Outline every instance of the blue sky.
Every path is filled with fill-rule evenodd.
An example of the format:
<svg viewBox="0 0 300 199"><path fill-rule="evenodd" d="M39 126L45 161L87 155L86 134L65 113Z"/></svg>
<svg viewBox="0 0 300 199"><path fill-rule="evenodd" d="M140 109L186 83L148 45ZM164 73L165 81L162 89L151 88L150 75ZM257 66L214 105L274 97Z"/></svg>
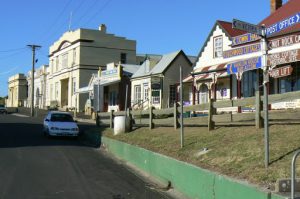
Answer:
<svg viewBox="0 0 300 199"><path fill-rule="evenodd" d="M44 64L48 64L48 58L49 46L59 38L62 34L68 30L71 12L72 16L71 29L86 28L97 29L101 23L106 24L108 32L119 36L123 36L137 41L137 53L162 54L172 52L182 48L188 55L197 55L216 20L221 20L230 21L234 18L240 19L252 23L258 23L270 14L270 0L253 0L249 1L227 0L212 0L208 1L204 0L28 0L24 1L20 0L1 1L0 14L1 33L0 40L0 96L6 96L8 88L8 77L18 73L27 73L31 68L31 50L25 46L28 44L37 44L43 47L37 51L38 67Z"/></svg>

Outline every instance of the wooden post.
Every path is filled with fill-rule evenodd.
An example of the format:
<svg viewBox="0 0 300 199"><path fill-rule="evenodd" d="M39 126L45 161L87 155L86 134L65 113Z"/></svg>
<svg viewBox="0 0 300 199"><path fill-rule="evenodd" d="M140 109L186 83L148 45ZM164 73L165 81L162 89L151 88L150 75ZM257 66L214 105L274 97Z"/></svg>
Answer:
<svg viewBox="0 0 300 199"><path fill-rule="evenodd" d="M110 112L110 128L113 128L114 124L113 123L114 117L114 113L113 115L114 111L112 109Z"/></svg>
<svg viewBox="0 0 300 199"><path fill-rule="evenodd" d="M178 124L178 117L177 119L178 111L177 110L178 106L177 108L177 103L174 103L174 113L173 111L174 117L174 129L176 130L177 129L179 125Z"/></svg>
<svg viewBox="0 0 300 199"><path fill-rule="evenodd" d="M256 91L255 96L256 96L256 100L255 104L256 108L255 117L255 124L257 129L259 129L263 128L263 121L264 123L262 116L261 118L262 105L261 96L259 91Z"/></svg>
<svg viewBox="0 0 300 199"><path fill-rule="evenodd" d="M149 111L149 128L150 130L154 128L153 121L153 108L154 107L150 106Z"/></svg>
<svg viewBox="0 0 300 199"><path fill-rule="evenodd" d="M210 131L215 129L215 122L213 120L214 109L213 104L213 99L209 98L209 103L208 118L208 130Z"/></svg>
<svg viewBox="0 0 300 199"><path fill-rule="evenodd" d="M126 119L127 120L126 123L128 120L128 129L126 129L126 132L131 132L132 131L133 121L131 110L131 108L128 108L126 112L126 116L127 114Z"/></svg>

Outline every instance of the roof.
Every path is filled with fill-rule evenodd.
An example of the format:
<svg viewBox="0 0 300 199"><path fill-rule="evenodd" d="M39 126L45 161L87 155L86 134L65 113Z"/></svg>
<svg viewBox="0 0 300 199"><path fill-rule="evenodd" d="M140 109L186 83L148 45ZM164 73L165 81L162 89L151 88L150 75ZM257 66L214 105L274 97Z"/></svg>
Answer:
<svg viewBox="0 0 300 199"><path fill-rule="evenodd" d="M274 12L259 23L259 25L265 24L264 25L267 27L272 25L291 16L292 16L300 11L300 1L298 0L290 0ZM300 23L299 23L295 25L285 29L276 34L275 34L271 36L275 36L298 31L300 30Z"/></svg>
<svg viewBox="0 0 300 199"><path fill-rule="evenodd" d="M160 74L164 72L165 70L177 56L181 51L182 50L178 51L168 54L164 55L163 56L159 62L157 64L151 71L151 74Z"/></svg>
<svg viewBox="0 0 300 199"><path fill-rule="evenodd" d="M248 32L241 30L232 28L232 24L233 23L229 22L218 20L217 22L222 29L225 30L225 34L230 37L234 37L240 35L245 34Z"/></svg>
<svg viewBox="0 0 300 199"><path fill-rule="evenodd" d="M122 68L123 66L123 71L125 71L125 72L133 74L139 69L140 65L126 64L121 64Z"/></svg>
<svg viewBox="0 0 300 199"><path fill-rule="evenodd" d="M152 69L151 66L151 60L146 60L140 67L137 71L132 77L132 78L136 78L146 76L160 74L162 74L168 67L176 58L179 54L183 54L190 63L192 64L192 63L188 57L186 56L182 50L181 50L166 54L162 56L162 57L156 64Z"/></svg>

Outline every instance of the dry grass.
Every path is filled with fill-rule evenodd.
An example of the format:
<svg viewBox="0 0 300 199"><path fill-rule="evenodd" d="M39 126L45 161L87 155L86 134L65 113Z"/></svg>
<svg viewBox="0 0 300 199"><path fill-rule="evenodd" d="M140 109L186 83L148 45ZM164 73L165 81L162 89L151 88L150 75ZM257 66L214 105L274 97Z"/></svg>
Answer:
<svg viewBox="0 0 300 199"><path fill-rule="evenodd" d="M249 182L274 189L274 184L278 178L285 178L290 177L290 166L293 152L300 147L300 125L272 125L270 128L270 154L271 164L267 170L264 166L264 136L263 129L257 130L253 127L221 127L213 131L208 132L207 128L201 127L184 129L185 134L184 139L185 144L184 148L180 149L180 130L175 130L172 128L156 128L150 131L148 128L139 128L130 133L114 136L111 129L102 129L103 135L115 139L131 144L140 146L149 150L170 156L180 160L188 162L201 167L236 178L249 181ZM204 155L196 156L198 152L203 150L203 148L208 148L210 151Z"/></svg>

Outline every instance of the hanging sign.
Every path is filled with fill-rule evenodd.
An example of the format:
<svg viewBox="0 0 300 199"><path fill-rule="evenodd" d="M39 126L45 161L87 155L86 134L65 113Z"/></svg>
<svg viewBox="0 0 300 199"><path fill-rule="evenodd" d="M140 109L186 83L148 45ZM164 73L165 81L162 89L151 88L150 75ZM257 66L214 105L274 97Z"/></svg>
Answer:
<svg viewBox="0 0 300 199"><path fill-rule="evenodd" d="M270 26L266 28L266 35L269 36L276 33L280 32L280 31L292 26L293 26L300 22L300 13L297 13L289 17Z"/></svg>
<svg viewBox="0 0 300 199"><path fill-rule="evenodd" d="M253 58L240 61L232 63L227 65L227 73L230 74L243 73L243 72L256 69L261 68L262 64L261 59L261 57L255 57L257 58Z"/></svg>
<svg viewBox="0 0 300 199"><path fill-rule="evenodd" d="M291 35L289 36L283 37L269 41L268 47L271 49L277 48L281 47L290 46L294 44L300 43L300 35Z"/></svg>
<svg viewBox="0 0 300 199"><path fill-rule="evenodd" d="M290 76L292 74L293 68L292 69L291 65L287 65L289 66L286 66L270 70L269 73L270 76L274 78L279 78L287 76Z"/></svg>
<svg viewBox="0 0 300 199"><path fill-rule="evenodd" d="M296 50L293 50L277 53L272 54L268 55L267 62L268 66L274 66L289 63L296 62L300 60L300 53L299 49L294 49Z"/></svg>

